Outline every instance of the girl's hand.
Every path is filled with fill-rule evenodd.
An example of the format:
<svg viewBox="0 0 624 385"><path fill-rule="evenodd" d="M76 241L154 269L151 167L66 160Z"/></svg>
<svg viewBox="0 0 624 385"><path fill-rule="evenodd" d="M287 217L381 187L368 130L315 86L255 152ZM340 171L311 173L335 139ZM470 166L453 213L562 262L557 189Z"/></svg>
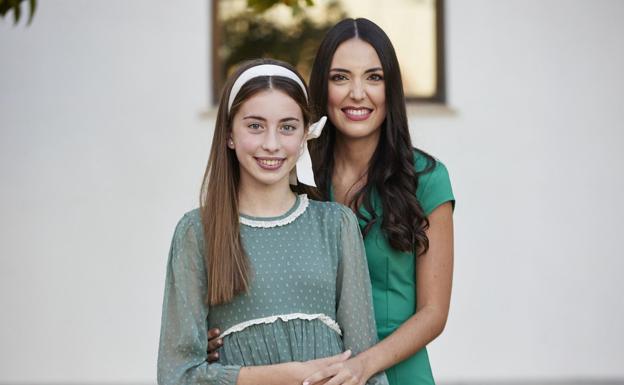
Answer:
<svg viewBox="0 0 624 385"><path fill-rule="evenodd" d="M303 385L313 385L318 383L322 383L325 385L363 385L367 381L369 376L365 375L365 368L363 362L357 358L353 358L348 360L339 362L335 362L316 372L304 380Z"/></svg>
<svg viewBox="0 0 624 385"><path fill-rule="evenodd" d="M208 331L208 355L207 362L212 363L218 361L219 357L218 349L223 345L223 341L220 337L221 331L217 328L213 328Z"/></svg>

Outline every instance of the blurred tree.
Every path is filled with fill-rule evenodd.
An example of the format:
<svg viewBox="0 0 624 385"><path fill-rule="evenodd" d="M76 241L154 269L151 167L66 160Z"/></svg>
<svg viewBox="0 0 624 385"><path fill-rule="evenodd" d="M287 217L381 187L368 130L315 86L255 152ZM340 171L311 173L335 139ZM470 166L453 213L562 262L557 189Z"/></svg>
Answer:
<svg viewBox="0 0 624 385"><path fill-rule="evenodd" d="M249 3L262 3L262 7L269 7L276 4L295 3L300 7L298 0L248 0L248 8L228 18L220 19L221 37L215 53L216 63L219 69L219 74L215 81L214 95L216 101L225 78L236 65L243 61L255 58L268 57L288 62L294 65L303 76L308 79L314 56L323 37L330 28L346 16L338 1L329 2L323 10L323 17L321 22L313 20L310 15L303 11L297 12L293 10L292 19L287 21L282 20L278 23L262 14L267 8L260 11ZM286 4L292 7L296 5Z"/></svg>
<svg viewBox="0 0 624 385"><path fill-rule="evenodd" d="M262 13L271 8L277 4L283 4L288 6L292 8L294 14L300 13L304 9L300 4L304 2L305 6L314 6L314 0L247 0L247 4L249 8L253 9L256 13Z"/></svg>
<svg viewBox="0 0 624 385"><path fill-rule="evenodd" d="M0 0L0 17L4 18L9 11L13 10L14 24L16 24L19 22L21 15L21 6L22 2L28 2L29 6L29 14L28 23L29 25L32 21L36 7L36 0Z"/></svg>

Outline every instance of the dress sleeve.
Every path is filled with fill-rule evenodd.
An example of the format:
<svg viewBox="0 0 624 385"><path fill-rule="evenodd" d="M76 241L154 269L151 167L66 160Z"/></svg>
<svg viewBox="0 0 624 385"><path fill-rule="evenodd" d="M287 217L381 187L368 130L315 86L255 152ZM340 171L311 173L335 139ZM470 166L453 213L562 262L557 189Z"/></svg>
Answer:
<svg viewBox="0 0 624 385"><path fill-rule="evenodd" d="M340 205L341 214L339 262L336 287L337 321L343 331L343 341L345 349L351 349L354 356L374 345L378 340L372 301L371 284L362 236L355 216L350 209ZM386 376L383 372L375 375L368 380L367 385L388 385Z"/></svg>
<svg viewBox="0 0 624 385"><path fill-rule="evenodd" d="M189 213L178 222L173 239L168 260L162 315L157 370L158 385L189 385L193 384L216 385L235 385L240 370L240 366L227 366L216 363L211 364L207 363L208 333L207 317L209 309L204 300L207 286L205 266L199 244L198 231Z"/></svg>
<svg viewBox="0 0 624 385"><path fill-rule="evenodd" d="M436 160L434 168L429 173L421 175L417 191L417 197L426 216L428 216L436 208L442 204L450 201L454 209L455 202L448 170L442 162Z"/></svg>

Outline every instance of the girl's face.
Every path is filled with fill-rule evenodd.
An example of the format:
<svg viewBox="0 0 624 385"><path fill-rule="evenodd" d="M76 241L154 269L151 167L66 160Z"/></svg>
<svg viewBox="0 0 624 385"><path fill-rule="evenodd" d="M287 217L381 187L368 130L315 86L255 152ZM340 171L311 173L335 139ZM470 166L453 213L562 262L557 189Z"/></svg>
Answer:
<svg viewBox="0 0 624 385"><path fill-rule="evenodd" d="M248 99L243 103L233 119L231 137L227 146L235 151L240 167L240 179L241 185L247 185L254 184L267 185L284 184L287 188L289 174L301 153L305 130L303 117L301 109L297 103L283 92L269 89L256 94Z"/></svg>
<svg viewBox="0 0 624 385"><path fill-rule="evenodd" d="M347 138L357 139L369 137L379 136L380 127L386 116L386 104L384 74L380 60L374 48L369 44L359 39L353 38L339 45L333 56L329 73L328 96L328 117L337 129L339 134Z"/></svg>

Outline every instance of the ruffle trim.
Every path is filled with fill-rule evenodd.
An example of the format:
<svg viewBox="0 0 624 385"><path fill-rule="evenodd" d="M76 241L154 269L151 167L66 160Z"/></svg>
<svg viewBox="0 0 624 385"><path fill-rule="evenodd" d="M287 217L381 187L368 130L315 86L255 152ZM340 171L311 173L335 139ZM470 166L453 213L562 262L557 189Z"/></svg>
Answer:
<svg viewBox="0 0 624 385"><path fill-rule="evenodd" d="M283 226L291 223L305 212L309 204L309 201L306 194L301 194L298 199L299 203L297 208L290 214L284 218L277 220L270 221L256 220L251 219L240 216L239 218L240 223L251 227L260 228L270 228L279 226Z"/></svg>
<svg viewBox="0 0 624 385"><path fill-rule="evenodd" d="M270 324L275 322L279 319L285 322L296 319L309 320L313 320L318 319L337 333L342 336L342 332L337 322L330 317L322 313L318 314L292 313L291 314L279 315L255 319L247 321L234 325L223 332L219 337L225 337L226 335L241 331L252 325L265 324Z"/></svg>

